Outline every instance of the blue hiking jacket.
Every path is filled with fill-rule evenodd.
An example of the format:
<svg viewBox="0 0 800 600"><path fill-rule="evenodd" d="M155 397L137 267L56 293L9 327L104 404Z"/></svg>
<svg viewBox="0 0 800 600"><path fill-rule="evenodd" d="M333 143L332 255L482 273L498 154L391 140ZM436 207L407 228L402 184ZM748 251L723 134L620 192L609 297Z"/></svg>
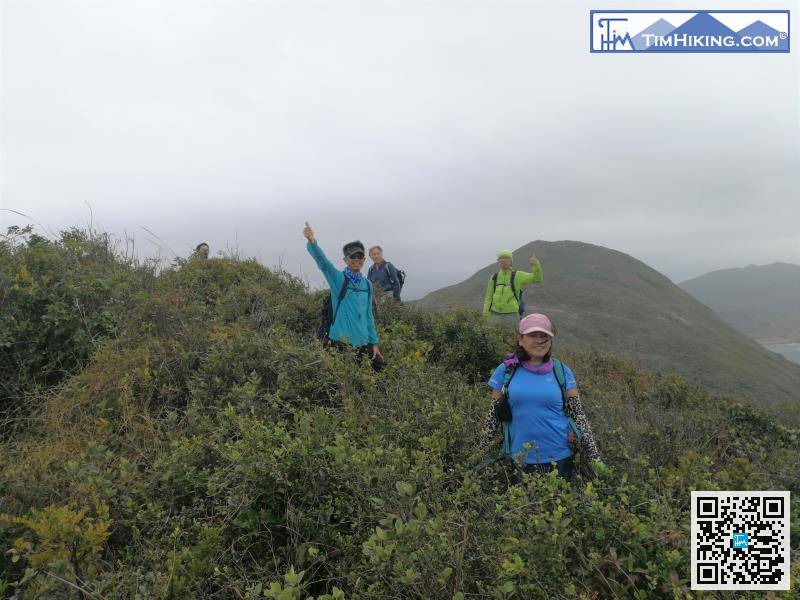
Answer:
<svg viewBox="0 0 800 600"><path fill-rule="evenodd" d="M399 278L396 268L390 263L384 260L381 267L377 268L374 264L369 267L367 275L368 279L374 284L379 284L381 292L392 292L395 299L400 301L400 291L401 293Z"/></svg>
<svg viewBox="0 0 800 600"><path fill-rule="evenodd" d="M329 339L346 343L356 347L379 344L379 339L377 335L371 301L372 297L371 283L363 275L357 285L348 279L348 290L339 308L338 296L346 276L343 270L339 270L328 260L323 251L316 242L307 244L307 249L322 272L331 290L332 308L336 316L329 333Z"/></svg>

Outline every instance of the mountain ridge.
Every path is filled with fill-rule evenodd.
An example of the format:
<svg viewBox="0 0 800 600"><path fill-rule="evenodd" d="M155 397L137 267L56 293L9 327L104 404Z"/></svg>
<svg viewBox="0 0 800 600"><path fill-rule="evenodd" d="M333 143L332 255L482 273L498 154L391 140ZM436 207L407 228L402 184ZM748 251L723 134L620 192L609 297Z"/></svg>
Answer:
<svg viewBox="0 0 800 600"><path fill-rule="evenodd" d="M716 270L677 284L682 288L713 310L724 320L746 335L763 343L784 343L800 341L800 265L784 262L776 262L765 265L752 265Z"/></svg>
<svg viewBox="0 0 800 600"><path fill-rule="evenodd" d="M542 259L543 284L529 287L524 296L529 312L543 312L550 315L559 330L559 343L568 348L589 347L612 353L650 369L675 371L686 377L700 381L718 393L740 395L768 404L777 396L800 402L800 367L764 349L728 324L712 310L658 271L624 252L574 240L549 241L537 240L514 250L515 265L527 270L527 257L534 253ZM490 263L463 281L430 293L415 303L422 308L440 310L455 306L481 309L487 283L497 266ZM764 372L773 373L769 379L763 376Z"/></svg>

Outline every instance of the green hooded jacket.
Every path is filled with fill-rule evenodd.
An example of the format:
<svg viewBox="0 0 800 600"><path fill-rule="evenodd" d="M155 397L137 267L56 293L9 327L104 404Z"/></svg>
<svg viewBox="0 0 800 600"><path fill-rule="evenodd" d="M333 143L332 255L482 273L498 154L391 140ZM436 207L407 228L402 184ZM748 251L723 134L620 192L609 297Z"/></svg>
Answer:
<svg viewBox="0 0 800 600"><path fill-rule="evenodd" d="M488 281L483 309L483 314L488 315L494 313L506 314L511 313L518 314L519 306L519 296L523 287L541 282L543 275L540 261L538 259L532 264L533 272L516 271L514 283L516 294L512 293L510 284L511 276L511 268L507 271L499 271L497 275L497 285L495 286L491 277Z"/></svg>

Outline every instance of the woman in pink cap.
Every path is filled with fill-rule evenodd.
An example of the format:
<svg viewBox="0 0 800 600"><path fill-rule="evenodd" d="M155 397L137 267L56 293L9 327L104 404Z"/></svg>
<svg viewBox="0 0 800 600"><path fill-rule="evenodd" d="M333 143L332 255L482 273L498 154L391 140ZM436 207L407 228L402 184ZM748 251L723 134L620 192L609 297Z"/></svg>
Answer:
<svg viewBox="0 0 800 600"><path fill-rule="evenodd" d="M587 419L581 404L574 375L568 366L551 357L554 328L545 314L529 314L519 322L517 348L495 370L489 381L493 401L486 425L485 440L496 440L502 424L503 436L503 454L508 454L523 463L524 472L546 472L556 467L560 476L569 481L573 471L573 456L579 444L585 455L601 469L605 468L602 462Z"/></svg>

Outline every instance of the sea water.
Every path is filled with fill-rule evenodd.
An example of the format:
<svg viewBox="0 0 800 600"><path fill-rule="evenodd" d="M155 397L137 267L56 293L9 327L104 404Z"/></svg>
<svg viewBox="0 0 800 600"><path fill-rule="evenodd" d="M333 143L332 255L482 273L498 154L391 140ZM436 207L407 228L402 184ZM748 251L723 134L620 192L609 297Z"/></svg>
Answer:
<svg viewBox="0 0 800 600"><path fill-rule="evenodd" d="M800 364L800 343L787 343L785 344L764 344L765 348L773 352L779 353L786 357L790 361Z"/></svg>

